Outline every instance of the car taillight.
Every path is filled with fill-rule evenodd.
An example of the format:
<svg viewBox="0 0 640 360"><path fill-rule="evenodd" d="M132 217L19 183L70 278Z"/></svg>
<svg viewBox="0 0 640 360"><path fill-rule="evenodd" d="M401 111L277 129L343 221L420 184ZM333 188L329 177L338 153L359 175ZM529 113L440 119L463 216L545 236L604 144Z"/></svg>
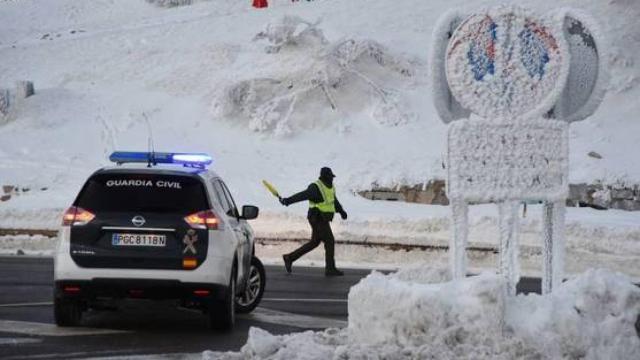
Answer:
<svg viewBox="0 0 640 360"><path fill-rule="evenodd" d="M79 207L72 206L64 213L63 217L62 226L80 226L85 225L95 218L94 214L86 210Z"/></svg>
<svg viewBox="0 0 640 360"><path fill-rule="evenodd" d="M184 219L192 228L201 229L217 230L219 222L214 212L210 210L202 211L187 216Z"/></svg>

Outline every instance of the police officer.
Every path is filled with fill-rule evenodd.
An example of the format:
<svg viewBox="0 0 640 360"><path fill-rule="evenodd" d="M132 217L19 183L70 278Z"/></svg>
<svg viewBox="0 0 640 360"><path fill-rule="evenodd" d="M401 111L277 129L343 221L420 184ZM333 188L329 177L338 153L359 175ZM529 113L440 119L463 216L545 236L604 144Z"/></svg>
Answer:
<svg viewBox="0 0 640 360"><path fill-rule="evenodd" d="M294 251L288 254L282 255L287 273L291 273L292 263L302 256L315 248L322 242L324 242L325 252L325 276L341 276L345 274L336 268L334 256L334 237L330 225L336 212L340 214L343 220L347 220L347 214L344 210L336 197L333 181L334 175L331 169L327 167L323 167L320 172L320 178L315 182L310 184L307 189L288 198L280 198L280 203L286 206L302 201L309 201L308 220L312 229L311 240Z"/></svg>

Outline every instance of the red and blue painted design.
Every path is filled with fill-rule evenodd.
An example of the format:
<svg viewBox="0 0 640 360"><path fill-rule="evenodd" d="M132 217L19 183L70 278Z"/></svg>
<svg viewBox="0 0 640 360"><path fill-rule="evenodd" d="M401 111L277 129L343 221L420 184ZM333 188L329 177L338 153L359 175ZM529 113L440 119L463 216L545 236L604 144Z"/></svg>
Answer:
<svg viewBox="0 0 640 360"><path fill-rule="evenodd" d="M489 17L487 17L478 24L478 32L471 42L467 53L467 57L476 81L482 81L487 74L494 75L495 73L495 49L497 38L497 24Z"/></svg>
<svg viewBox="0 0 640 360"><path fill-rule="evenodd" d="M545 74L545 67L550 60L549 53L557 51L558 46L554 37L550 34L546 28L535 23L527 22L523 30L519 33L518 38L520 42L520 60L531 78L536 78L541 79Z"/></svg>

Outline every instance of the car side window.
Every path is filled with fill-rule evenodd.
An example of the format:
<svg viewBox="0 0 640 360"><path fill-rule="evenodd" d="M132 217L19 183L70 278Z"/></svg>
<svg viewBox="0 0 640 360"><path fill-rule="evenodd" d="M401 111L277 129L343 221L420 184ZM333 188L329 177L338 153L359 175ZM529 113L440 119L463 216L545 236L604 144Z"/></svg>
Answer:
<svg viewBox="0 0 640 360"><path fill-rule="evenodd" d="M214 180L213 183L215 192L225 213L229 216L237 217L237 212L234 205L233 200L229 200L229 198L225 192L225 187L223 183L219 180Z"/></svg>
<svg viewBox="0 0 640 360"><path fill-rule="evenodd" d="M224 193L227 198L227 199L232 207L232 208L234 215L234 216L239 217L240 215L238 212L238 210L234 200L228 188L224 182L220 181L221 184L223 188Z"/></svg>
<svg viewBox="0 0 640 360"><path fill-rule="evenodd" d="M227 207L228 205L226 202L220 187L219 188L217 180L211 180L211 184L213 188L213 192L215 199L216 202L221 205L224 211L228 211Z"/></svg>

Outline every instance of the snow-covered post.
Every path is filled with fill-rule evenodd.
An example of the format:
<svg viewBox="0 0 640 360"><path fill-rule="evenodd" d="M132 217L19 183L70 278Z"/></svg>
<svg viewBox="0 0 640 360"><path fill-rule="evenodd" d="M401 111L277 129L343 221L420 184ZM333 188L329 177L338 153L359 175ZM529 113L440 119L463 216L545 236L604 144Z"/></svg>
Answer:
<svg viewBox="0 0 640 360"><path fill-rule="evenodd" d="M16 82L16 100L19 101L27 98L35 94L33 82L29 81L20 81Z"/></svg>
<svg viewBox="0 0 640 360"><path fill-rule="evenodd" d="M451 199L450 204L453 216L453 235L450 239L449 251L451 253L450 257L452 276L453 279L458 279L466 277L466 263L467 261L466 250L468 238L468 204L462 199Z"/></svg>
<svg viewBox="0 0 640 360"><path fill-rule="evenodd" d="M546 294L563 279L565 205L568 189L568 123L586 118L594 112L603 97L606 82L600 58L598 42L590 29L596 28L587 16L572 10L554 11L552 15L541 16L521 7L500 6L466 16L458 12L451 12L443 16L436 26L431 54L433 94L436 109L445 123L453 122L449 127L447 146L448 162L447 191L452 202L453 230L450 252L451 271L454 278L464 277L465 273L468 218L467 209L469 203L495 203L499 205L500 272L505 278L509 294L514 295L519 276L518 247L518 207L521 202L538 201L545 203L543 222L543 290ZM479 118L467 119L471 113L478 114Z"/></svg>
<svg viewBox="0 0 640 360"><path fill-rule="evenodd" d="M516 286L520 276L520 269L518 259L518 234L519 226L518 215L519 203L514 201L498 203L499 211L500 249L499 268L501 273L507 275L507 291L508 295L515 295Z"/></svg>
<svg viewBox="0 0 640 360"><path fill-rule="evenodd" d="M563 276L565 244L565 211L566 209L564 200L555 202L548 202L544 204L543 211L543 266L542 293L545 294L549 293L562 282Z"/></svg>
<svg viewBox="0 0 640 360"><path fill-rule="evenodd" d="M9 111L10 101L10 95L9 90L5 89L0 89L0 118L8 115Z"/></svg>

